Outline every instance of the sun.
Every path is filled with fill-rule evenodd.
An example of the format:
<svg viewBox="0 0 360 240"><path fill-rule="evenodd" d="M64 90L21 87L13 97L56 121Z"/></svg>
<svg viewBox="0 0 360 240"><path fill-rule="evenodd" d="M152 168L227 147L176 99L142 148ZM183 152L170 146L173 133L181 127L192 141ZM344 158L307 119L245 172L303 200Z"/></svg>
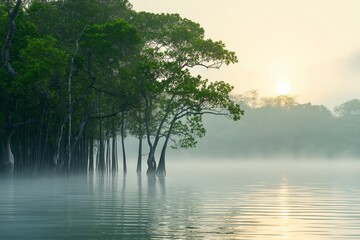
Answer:
<svg viewBox="0 0 360 240"><path fill-rule="evenodd" d="M277 85L276 90L279 95L285 95L289 94L290 90L290 86L288 82L279 82Z"/></svg>

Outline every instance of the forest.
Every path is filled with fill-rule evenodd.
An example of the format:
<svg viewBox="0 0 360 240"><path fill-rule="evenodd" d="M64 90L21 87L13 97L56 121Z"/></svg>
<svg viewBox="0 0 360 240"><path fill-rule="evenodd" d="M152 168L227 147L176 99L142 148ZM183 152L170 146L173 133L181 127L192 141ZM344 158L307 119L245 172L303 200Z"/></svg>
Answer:
<svg viewBox="0 0 360 240"><path fill-rule="evenodd" d="M235 97L245 111L245 115L240 122L236 123L229 122L209 116L203 119L208 133L199 143L196 149L177 153L184 158L191 156L196 158L213 159L224 159L249 160L253 159L272 160L281 159L285 160L318 159L328 160L343 159L358 159L360 155L360 138L360 99L352 99L340 104L332 110L323 105L317 105L310 103L301 103L293 96L262 97L257 90L251 90ZM220 141L222 143L221 147L217 147Z"/></svg>
<svg viewBox="0 0 360 240"><path fill-rule="evenodd" d="M1 55L0 82L0 170L2 175L48 172L72 173L85 172L116 172L121 169L126 175L127 163L125 142L128 135L138 140L137 173L142 174L142 160L146 161L148 175L166 176L165 160L168 147L190 148L195 146L198 138L203 137L206 132L203 123L203 115L219 115L237 121L245 113L231 94L233 87L222 81L210 81L191 73L193 68L217 69L224 65L236 63L237 58L234 52L227 50L223 42L206 38L204 29L198 24L177 14L158 14L134 11L127 0L104 1L100 0L9 0L0 2L0 41Z"/></svg>

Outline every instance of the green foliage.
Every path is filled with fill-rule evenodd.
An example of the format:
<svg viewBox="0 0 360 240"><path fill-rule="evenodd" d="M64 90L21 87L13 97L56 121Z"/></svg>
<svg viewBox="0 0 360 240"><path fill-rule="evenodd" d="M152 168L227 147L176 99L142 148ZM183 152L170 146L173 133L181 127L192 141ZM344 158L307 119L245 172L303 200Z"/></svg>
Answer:
<svg viewBox="0 0 360 240"><path fill-rule="evenodd" d="M130 3L126 0L105 1L101 0L80 0L54 1L32 0L23 7L16 18L16 32L10 49L11 63L17 73L16 77L9 79L4 70L0 69L0 126L3 130L9 118L14 123L30 122L13 137L20 144L15 157L33 156L37 164L42 164L45 160L54 158L61 167L65 167L68 149L82 138L85 142L78 146L74 162L79 165L87 163L86 151L95 139L102 141L109 139L114 132L118 132L120 125L125 126L124 135L132 134L141 139L146 135L150 147L154 147L154 154L160 138L165 137L165 150L169 139L173 140L173 147L191 148L197 144L197 139L203 137L206 131L202 123L202 115L207 114L222 115L238 121L244 112L231 98L232 86L222 81L212 82L191 74L191 68L198 66L209 68L216 68L238 62L235 53L226 49L223 42L206 39L204 29L198 24L177 14L157 14L132 11ZM7 9L4 3L0 3L0 37L4 40L8 29ZM98 144L99 154L104 154L103 142ZM30 141L34 142L33 150L26 146ZM99 156L100 162L104 164L104 156ZM26 165L32 162L27 159L22 164Z"/></svg>
<svg viewBox="0 0 360 240"><path fill-rule="evenodd" d="M190 20L181 17L177 14L156 14L144 12L134 14L130 21L138 28L147 44L148 48L152 49L153 56L160 61L168 61L176 63L181 68L187 67L202 66L209 68L220 68L222 64L227 64L226 65L237 62L237 59L235 53L225 49L225 44L220 41L214 41L210 39L205 39L204 29L200 27L200 25Z"/></svg>
<svg viewBox="0 0 360 240"><path fill-rule="evenodd" d="M26 48L22 50L20 55L22 62L22 66L18 72L21 77L17 78L14 84L15 89L18 93L25 92L31 88L36 89L40 92L48 92L48 88L50 87L51 81L55 74L65 75L67 64L69 57L67 53L59 48L56 39L50 36L43 38L36 38L28 39L28 44Z"/></svg>
<svg viewBox="0 0 360 240"><path fill-rule="evenodd" d="M174 144L170 147L174 149L181 148L192 148L196 147L197 143L197 139L200 138L204 137L206 133L206 130L203 125L202 121L202 117L198 115L199 116L189 116L184 119L186 120L180 120L175 123L173 131L173 135L176 137L172 139L173 143Z"/></svg>
<svg viewBox="0 0 360 240"><path fill-rule="evenodd" d="M91 26L87 26L82 37L82 46L86 48L98 57L102 57L103 62L105 58L109 58L115 60L120 58L120 59L126 60L123 58L128 57L129 53L133 53L136 48L140 42L140 38L137 31L135 27L131 25L127 22L121 19L117 19L117 20L100 25L96 24Z"/></svg>

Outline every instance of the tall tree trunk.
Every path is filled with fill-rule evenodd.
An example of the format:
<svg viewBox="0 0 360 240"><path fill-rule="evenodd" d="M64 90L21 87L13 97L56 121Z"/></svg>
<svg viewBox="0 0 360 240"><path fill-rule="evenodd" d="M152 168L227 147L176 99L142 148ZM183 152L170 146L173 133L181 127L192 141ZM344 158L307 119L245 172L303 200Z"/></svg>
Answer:
<svg viewBox="0 0 360 240"><path fill-rule="evenodd" d="M158 167L156 173L158 177L162 178L166 176L166 172L165 159L168 142L170 138L174 125L176 121L176 119L173 119L171 123L168 131L166 135L166 138L163 146L162 149L159 161Z"/></svg>
<svg viewBox="0 0 360 240"><path fill-rule="evenodd" d="M171 103L175 96L176 95L173 95L167 106L163 117L162 120L161 120L156 132L155 137L153 144L149 144L150 150L148 158L148 169L147 174L155 174L156 172L156 166L155 155L156 149L158 145L161 135L161 130L162 130L167 118L170 113L170 109ZM148 124L147 120L148 121L150 116L147 114L148 115L145 119L147 131L148 138L148 142L150 142L149 131Z"/></svg>
<svg viewBox="0 0 360 240"><path fill-rule="evenodd" d="M113 118L112 123L112 165L112 172L117 172L117 139L115 125L115 118Z"/></svg>
<svg viewBox="0 0 360 240"><path fill-rule="evenodd" d="M122 112L121 121L121 140L122 148L123 164L123 169L124 177L127 173L127 163L126 159L125 142L125 126L124 128L125 123L125 119L124 112Z"/></svg>
<svg viewBox="0 0 360 240"><path fill-rule="evenodd" d="M43 148L43 150L41 156L41 162L45 165L46 169L49 167L49 164L47 160L45 160L47 153L48 139L49 135L50 121L49 116L47 123L45 137ZM46 165L45 163L46 161Z"/></svg>
<svg viewBox="0 0 360 240"><path fill-rule="evenodd" d="M13 81L16 75L15 71L12 67L10 61L10 49L15 32L16 27L15 20L23 0L17 0L15 6L10 10L10 1L8 0L7 3L9 24L9 28L7 33L6 38L1 50L1 55L2 65L8 75L8 81L7 83L10 89L13 85ZM7 128L3 132L2 161L0 164L0 171L1 171L11 176L13 175L14 165L15 160L11 148L11 138L16 129L13 126L11 120L12 115L15 111L16 106L16 102L10 99L10 103L9 110L5 113L7 124ZM11 99L12 97L10 93ZM12 109L10 108L15 107Z"/></svg>
<svg viewBox="0 0 360 240"><path fill-rule="evenodd" d="M94 170L94 128L93 124L91 124L90 131L91 131L90 135L89 150L89 171L92 173Z"/></svg>
<svg viewBox="0 0 360 240"><path fill-rule="evenodd" d="M57 169L59 165L60 156L61 150L61 143L63 135L64 128L65 124L67 121L67 117L66 117L61 125L58 125L58 134L57 139L56 148L54 156L53 165L54 163L54 168Z"/></svg>
<svg viewBox="0 0 360 240"><path fill-rule="evenodd" d="M109 121L110 121L108 117L107 123L106 138L106 160L107 172L111 171L110 170L110 130Z"/></svg>
<svg viewBox="0 0 360 240"><path fill-rule="evenodd" d="M147 173L147 175L155 175L156 171L156 167L155 154L155 147L153 146L151 146L150 149L147 162L148 166Z"/></svg>
<svg viewBox="0 0 360 240"><path fill-rule="evenodd" d="M98 163L100 173L105 171L105 167L104 150L104 146L102 134L102 125L101 110L100 105L101 107L101 94L99 91L99 104L98 108L99 118L99 156Z"/></svg>
<svg viewBox="0 0 360 240"><path fill-rule="evenodd" d="M136 171L138 175L141 175L142 163L142 136L139 136L138 152L137 170Z"/></svg>
<svg viewBox="0 0 360 240"><path fill-rule="evenodd" d="M4 131L4 135L2 143L2 161L0 165L0 172L5 175L10 177L13 176L14 164L15 163L13 154L11 148L11 138L14 132L15 132L15 128L11 127L9 127Z"/></svg>
<svg viewBox="0 0 360 240"><path fill-rule="evenodd" d="M168 142L166 142L163 147L161 153L158 166L156 173L158 177L162 177L161 178L166 176L166 173L165 158L167 146L166 147L167 143Z"/></svg>
<svg viewBox="0 0 360 240"><path fill-rule="evenodd" d="M70 69L68 79L68 166L67 170L69 173L71 168L72 154L71 136L72 134L72 96L71 91L72 79L74 67L75 58L78 52L79 46L78 40L77 39L76 44L75 51L71 59L70 65Z"/></svg>
<svg viewBox="0 0 360 240"><path fill-rule="evenodd" d="M42 167L41 164L42 142L43 129L45 114L45 109L43 108L42 110L40 123L39 127L39 131L38 136L36 139L35 143L37 143L37 148L36 148L34 160L38 166Z"/></svg>
<svg viewBox="0 0 360 240"><path fill-rule="evenodd" d="M2 64L5 70L8 74L11 79L11 80L16 76L16 72L15 71L12 67L10 63L10 49L15 32L16 27L15 20L16 17L20 8L21 3L22 5L22 0L17 0L16 4L12 10L10 10L10 2L11 1L7 0L8 15L9 21L9 27L5 41L4 45L3 45L1 54L2 58Z"/></svg>
<svg viewBox="0 0 360 240"><path fill-rule="evenodd" d="M150 127L150 121L151 111L150 107L152 104L152 100L147 97L145 93L143 93L143 95L145 102L145 108L144 113L145 121L146 133L146 137L150 151L147 159L147 163L148 167L147 172L146 172L148 176L151 175L155 175L156 171L156 163L154 155L155 148L150 138L151 134Z"/></svg>

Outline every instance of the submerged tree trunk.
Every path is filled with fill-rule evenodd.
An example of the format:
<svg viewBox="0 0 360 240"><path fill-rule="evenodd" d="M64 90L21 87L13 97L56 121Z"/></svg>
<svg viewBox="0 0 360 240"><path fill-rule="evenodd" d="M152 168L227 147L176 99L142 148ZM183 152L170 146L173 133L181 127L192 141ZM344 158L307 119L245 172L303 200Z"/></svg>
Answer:
<svg viewBox="0 0 360 240"><path fill-rule="evenodd" d="M105 167L104 150L104 145L102 135L102 125L101 110L100 105L101 107L101 94L99 91L98 100L99 104L98 108L99 120L99 149L98 154L99 152L98 165L99 168L98 168L100 172L104 172L105 171Z"/></svg>
<svg viewBox="0 0 360 240"><path fill-rule="evenodd" d="M92 173L94 169L94 128L93 124L90 125L92 125L90 129L89 150L89 172Z"/></svg>
<svg viewBox="0 0 360 240"><path fill-rule="evenodd" d="M146 135L149 148L150 149L149 154L147 159L147 163L148 167L147 172L146 172L148 176L151 175L155 175L156 171L156 166L155 155L154 157L156 147L155 145L156 143L153 144L150 138L151 134L150 127L150 122L149 124L151 114L150 105L152 105L152 100L147 97L143 92L143 96L145 101L145 109L144 113L145 119Z"/></svg>
<svg viewBox="0 0 360 240"><path fill-rule="evenodd" d="M137 168L136 171L138 175L141 175L142 163L142 136L139 136L138 154Z"/></svg>
<svg viewBox="0 0 360 240"><path fill-rule="evenodd" d="M165 157L166 154L167 142L166 142L163 147L161 153L158 166L156 173L158 177L165 177L166 175Z"/></svg>
<svg viewBox="0 0 360 240"><path fill-rule="evenodd" d="M56 148L54 156L53 165L54 163L54 169L57 169L59 165L60 156L61 146L62 139L63 135L64 127L67 121L68 117L66 117L61 125L62 126L58 126L58 135L57 139Z"/></svg>
<svg viewBox="0 0 360 240"><path fill-rule="evenodd" d="M148 156L147 165L148 163L147 175L155 175L156 171L156 167L155 154L155 149L152 145L152 147L150 147L150 151Z"/></svg>
<svg viewBox="0 0 360 240"><path fill-rule="evenodd" d="M112 165L112 172L117 172L118 168L117 170L117 139L115 125L115 119L113 119L112 122Z"/></svg>
<svg viewBox="0 0 360 240"><path fill-rule="evenodd" d="M122 147L123 163L123 169L124 177L127 173L127 163L126 159L125 144L125 118L124 113L123 111L121 118L121 141Z"/></svg>
<svg viewBox="0 0 360 240"><path fill-rule="evenodd" d="M153 144L151 144L149 133L150 133L149 128L148 119L148 115L145 119L146 121L147 134L150 150L149 156L148 159L148 169L147 174L156 174L156 167L155 154L157 146L161 137L161 131L170 113L170 109L171 103L175 96L176 95L173 95L167 106L163 117L158 127L156 132L155 137ZM169 130L170 134L171 130Z"/></svg>
<svg viewBox="0 0 360 240"><path fill-rule="evenodd" d="M15 131L15 129L11 127L7 127L9 128L4 131L4 138L2 144L2 161L0 165L0 172L5 175L8 176L13 176L14 164L15 163L13 154L11 148L11 138L13 134Z"/></svg>
<svg viewBox="0 0 360 240"><path fill-rule="evenodd" d="M170 127L167 133L165 141L163 146L162 149L158 166L156 173L158 177L164 177L166 176L166 172L165 159L166 151L169 139L170 139L171 133L173 129L174 125L176 121L176 118L171 122Z"/></svg>

